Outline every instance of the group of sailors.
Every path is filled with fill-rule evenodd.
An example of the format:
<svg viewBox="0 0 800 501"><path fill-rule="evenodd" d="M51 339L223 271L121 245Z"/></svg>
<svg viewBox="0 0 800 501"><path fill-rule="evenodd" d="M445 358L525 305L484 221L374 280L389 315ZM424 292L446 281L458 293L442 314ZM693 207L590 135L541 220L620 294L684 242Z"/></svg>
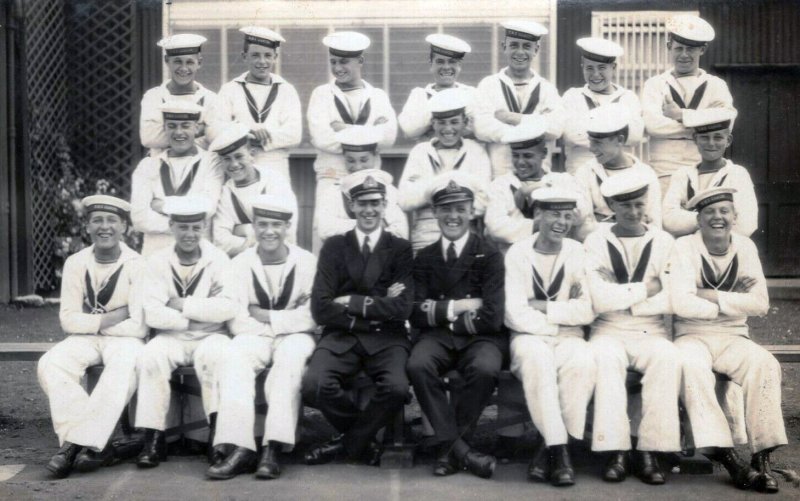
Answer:
<svg viewBox="0 0 800 501"><path fill-rule="evenodd" d="M768 312L767 285L751 234L757 229L757 206L749 171L724 158L736 115L726 83L698 68L699 60L715 30L699 17L681 16L672 21L667 45L673 68L646 81L641 98L613 82L621 46L601 38L578 39L586 85L563 94L530 68L548 29L532 20L504 22L503 54L508 65L473 88L457 81L469 43L443 33L429 36L432 84L414 89L397 117L386 94L360 76L371 40L357 32L336 32L324 37L333 80L314 89L306 112L317 172L313 254L297 245L301 212L289 176L288 151L302 140L301 102L292 84L273 72L284 38L262 27L243 27L245 72L214 93L196 82L203 36L182 34L161 41L171 79L146 93L142 102L141 140L151 153L134 170L130 203L101 193L82 200L92 245L67 259L62 280L60 322L68 336L41 359L38 369L61 447L46 467L56 476L96 469L115 461L110 436L127 401L137 391L135 426L146 432L138 467L155 467L164 459L172 370L193 364L201 386L204 413L211 428L208 477L221 480L252 471L265 480L281 474L281 454L294 448L301 405L317 407L340 434L304 453L308 465L343 457L375 465L383 452L374 437L405 404L411 387L430 426L428 442L436 445L435 476L447 476L463 470L487 479L494 473L496 458L472 448L469 438L506 365L522 383L530 416L544 443L527 468L529 479L565 486L576 482L569 444L584 439L588 404L594 399L590 449L607 456L602 479L619 483L631 472L652 485L666 482L660 454L681 450L679 399L687 409L694 447L725 467L738 488L777 492L769 452L787 442L780 405L781 368L773 355L748 338L747 318ZM380 150L395 143L398 128L415 140L397 187L381 166ZM262 444L255 443L255 377L269 367L264 389L268 404ZM360 408L347 384L362 370L376 386L365 408ZM628 415L627 369L642 373L641 408ZM724 409L717 400L715 372L727 375L738 393ZM449 399L442 375L456 369L464 378L463 398ZM106 369L90 395L79 384L87 366L103 363ZM551 156L557 138L563 138L567 172L550 172ZM141 257L121 241L130 228L145 233ZM646 165L631 152L648 135L651 161ZM753 455L748 463L733 448L745 439Z"/></svg>

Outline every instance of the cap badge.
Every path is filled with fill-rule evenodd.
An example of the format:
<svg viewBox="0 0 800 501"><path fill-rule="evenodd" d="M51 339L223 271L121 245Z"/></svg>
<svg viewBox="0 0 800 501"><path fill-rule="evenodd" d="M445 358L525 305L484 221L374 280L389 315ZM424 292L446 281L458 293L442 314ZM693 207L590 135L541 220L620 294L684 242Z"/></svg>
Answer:
<svg viewBox="0 0 800 501"><path fill-rule="evenodd" d="M460 192L461 188L454 180L450 180L448 184L445 189L446 193L453 193Z"/></svg>
<svg viewBox="0 0 800 501"><path fill-rule="evenodd" d="M364 188L367 189L377 188L378 184L376 180L371 176L367 176L363 183Z"/></svg>

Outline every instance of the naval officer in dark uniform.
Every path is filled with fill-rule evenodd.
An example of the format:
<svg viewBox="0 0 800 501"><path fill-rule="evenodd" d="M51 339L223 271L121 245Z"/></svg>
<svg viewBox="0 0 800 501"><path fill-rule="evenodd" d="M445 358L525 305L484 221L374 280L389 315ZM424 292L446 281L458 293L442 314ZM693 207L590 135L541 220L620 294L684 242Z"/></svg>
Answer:
<svg viewBox="0 0 800 501"><path fill-rule="evenodd" d="M421 407L433 427L435 441L440 444L434 475L448 476L463 468L482 478L490 478L496 464L496 458L474 451L464 439L477 421L495 389L509 341L503 327L504 305L504 268L503 255L492 243L469 231L470 221L474 216L474 194L477 189L471 177L459 171L451 171L441 176L431 187L429 195L442 236L435 242L419 251L414 264L415 297L411 323L420 329L420 336L409 359L408 372ZM441 376L454 369L461 373L466 383L459 397L449 402Z"/></svg>
<svg viewBox="0 0 800 501"><path fill-rule="evenodd" d="M305 458L308 465L328 462L341 455L372 464L379 462L380 450L373 442L374 436L404 404L409 387L405 369L410 346L404 321L410 316L413 301L412 252L408 241L392 235L381 226L386 208L386 186L366 170L347 177L342 190L348 194L349 207L357 222L356 228L326 240L319 256L317 273L312 290L311 309L314 320L324 327L322 337L310 361L303 384L303 398L308 405L318 408L342 435L309 451ZM373 381L377 390L362 412L346 388L348 382L362 369Z"/></svg>

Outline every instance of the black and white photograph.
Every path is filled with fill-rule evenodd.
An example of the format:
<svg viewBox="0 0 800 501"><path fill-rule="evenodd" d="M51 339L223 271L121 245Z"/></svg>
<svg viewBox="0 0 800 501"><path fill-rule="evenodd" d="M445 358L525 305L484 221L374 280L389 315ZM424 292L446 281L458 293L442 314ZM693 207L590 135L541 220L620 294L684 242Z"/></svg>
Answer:
<svg viewBox="0 0 800 501"><path fill-rule="evenodd" d="M800 498L800 18L798 0L0 0L0 500L308 500L747 499Z"/></svg>

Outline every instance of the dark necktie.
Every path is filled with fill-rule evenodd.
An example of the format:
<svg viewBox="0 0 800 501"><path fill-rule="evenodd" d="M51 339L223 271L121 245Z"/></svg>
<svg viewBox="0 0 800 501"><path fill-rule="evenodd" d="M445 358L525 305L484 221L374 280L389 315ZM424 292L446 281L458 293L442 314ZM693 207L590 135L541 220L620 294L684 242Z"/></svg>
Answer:
<svg viewBox="0 0 800 501"><path fill-rule="evenodd" d="M369 235L365 235L365 238L361 250L364 263L366 263L369 261L370 253L371 253L369 244L370 240L370 239Z"/></svg>
<svg viewBox="0 0 800 501"><path fill-rule="evenodd" d="M457 259L457 256L454 242L451 241L447 249L447 264L450 268L454 265Z"/></svg>

